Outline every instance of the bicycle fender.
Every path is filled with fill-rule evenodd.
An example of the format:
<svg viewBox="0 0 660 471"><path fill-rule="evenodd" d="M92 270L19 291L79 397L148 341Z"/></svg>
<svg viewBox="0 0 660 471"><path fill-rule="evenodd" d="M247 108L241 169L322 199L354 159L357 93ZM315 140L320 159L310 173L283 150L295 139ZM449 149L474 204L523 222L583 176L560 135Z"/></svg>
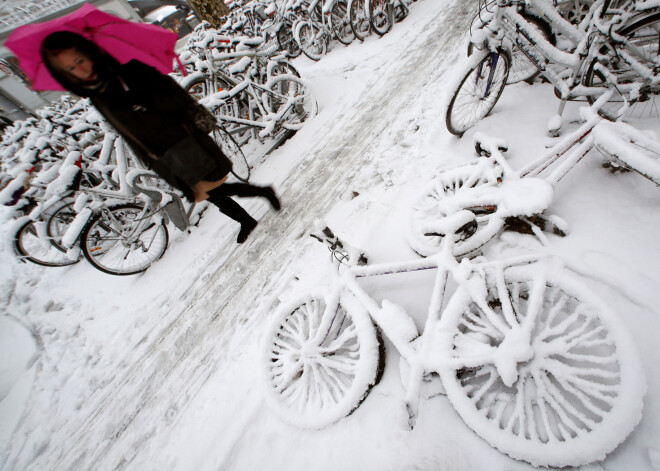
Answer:
<svg viewBox="0 0 660 471"><path fill-rule="evenodd" d="M62 238L62 244L65 248L70 249L75 245L83 229L87 224L93 213L92 208L83 208L76 216L65 232Z"/></svg>

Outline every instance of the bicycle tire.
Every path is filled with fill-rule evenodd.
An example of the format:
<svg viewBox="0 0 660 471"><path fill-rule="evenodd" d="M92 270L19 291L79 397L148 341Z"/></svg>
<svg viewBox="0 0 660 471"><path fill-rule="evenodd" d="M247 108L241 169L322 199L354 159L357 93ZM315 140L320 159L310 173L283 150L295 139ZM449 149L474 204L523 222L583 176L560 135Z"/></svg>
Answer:
<svg viewBox="0 0 660 471"><path fill-rule="evenodd" d="M434 180L424 188L409 210L408 221L404 232L406 241L411 249L423 257L434 255L440 251L444 237L438 234L428 234L424 229L425 224L439 220L451 214L446 209L448 200L455 198L462 199L474 189L498 184L489 174L480 171L477 166L479 160L474 163L463 165L441 171ZM458 257L464 256L479 249L499 233L504 225L504 219L497 214L497 204L482 203L477 207L465 208L455 205L455 209L467 209L474 213L476 217L477 227L464 234L457 234L458 239L454 241L453 254Z"/></svg>
<svg viewBox="0 0 660 471"><path fill-rule="evenodd" d="M332 8L330 16L330 26L334 36L338 41L345 45L350 45L355 38L350 24L347 4L345 0L340 0L335 2Z"/></svg>
<svg viewBox="0 0 660 471"><path fill-rule="evenodd" d="M72 265L79 262L80 258L71 258L60 250L46 238L42 237L41 233L45 234L45 227L41 231L36 225L41 224L45 225L46 221L33 221L26 215L19 223L13 238L13 244L14 252L21 261L27 261L41 266L50 267L60 267Z"/></svg>
<svg viewBox="0 0 660 471"><path fill-rule="evenodd" d="M379 359L379 345L376 331L367 312L353 298L350 309L343 304L349 294L343 296L342 301L329 299L325 293L319 291L302 296L282 306L278 311L265 339L262 361L267 403L285 421L297 427L320 429L350 414L365 398L376 381Z"/></svg>
<svg viewBox="0 0 660 471"><path fill-rule="evenodd" d="M274 114L278 113L283 105L291 100L291 106L289 111L281 125L284 128L290 130L299 130L308 119L316 115L318 111L318 106L315 98L304 81L294 76L288 75L280 75L270 79L267 85L269 89L269 93L264 94L264 105L269 112Z"/></svg>
<svg viewBox="0 0 660 471"><path fill-rule="evenodd" d="M84 256L95 268L107 274L123 276L141 273L147 269L165 253L169 239L168 231L162 221L154 220L146 222L146 227L141 230L137 237L125 235L125 227L130 227L136 222L135 218L142 213L143 207L132 203L126 203L104 208L92 217L81 233L81 248Z"/></svg>
<svg viewBox="0 0 660 471"><path fill-rule="evenodd" d="M372 31L375 31L380 36L387 34L391 29L394 23L394 19L393 6L389 0L369 0L368 3L369 19Z"/></svg>
<svg viewBox="0 0 660 471"><path fill-rule="evenodd" d="M575 467L602 459L629 435L641 419L646 383L641 360L623 322L565 271L525 264L517 266L486 268L483 275L471 274L471 284L478 275L484 280L484 296L473 298L477 288L459 287L443 312L438 331L447 333L438 339L438 356L447 359L448 367L439 371L449 401L468 426L488 443L511 457L529 462L538 467Z"/></svg>
<svg viewBox="0 0 660 471"><path fill-rule="evenodd" d="M320 28L315 23L308 20L301 20L297 25L293 35L301 48L304 54L309 58L315 61L320 60L322 56L326 53L327 43L324 38L320 37Z"/></svg>
<svg viewBox="0 0 660 471"><path fill-rule="evenodd" d="M351 0L349 8L349 22L354 35L361 42L370 34L371 26L369 20L368 10L365 6L365 0Z"/></svg>
<svg viewBox="0 0 660 471"><path fill-rule="evenodd" d="M480 120L488 116L501 96L507 81L510 67L510 59L508 53L502 49L498 49L497 54L487 51L481 52L473 55L468 63L469 68L457 86L447 109L446 118L446 125L449 132L459 137ZM492 70L492 76L491 89L488 83Z"/></svg>
<svg viewBox="0 0 660 471"><path fill-rule="evenodd" d="M281 50L285 51L286 56L291 59L298 57L302 54L302 50L294 38L294 35L292 29L292 23L284 22L277 31L276 36L279 47Z"/></svg>
<svg viewBox="0 0 660 471"><path fill-rule="evenodd" d="M212 132L212 136L214 140L221 148L223 152L232 163L232 168L231 172L239 181L248 182L250 176L251 170L246 158L240 146L228 131L223 126L217 126Z"/></svg>
<svg viewBox="0 0 660 471"><path fill-rule="evenodd" d="M660 53L660 13L656 13L640 19L616 31L619 35L624 36L640 50L644 50L648 67L653 70ZM610 89L604 76L598 69L598 63L604 67L617 78L617 83L626 83L638 81L643 78L633 70L608 46L604 46L599 52L602 57L593 59L585 74L583 84L588 87L606 87ZM625 114L624 119L660 119L660 86L654 84L653 88L644 85L640 91L640 99L635 100ZM601 116L609 120L615 120L619 117L617 112L623 104L623 96L614 88L614 96L598 111ZM587 96L588 101L591 105L596 101L597 97ZM649 30L646 36L640 32L645 29Z"/></svg>

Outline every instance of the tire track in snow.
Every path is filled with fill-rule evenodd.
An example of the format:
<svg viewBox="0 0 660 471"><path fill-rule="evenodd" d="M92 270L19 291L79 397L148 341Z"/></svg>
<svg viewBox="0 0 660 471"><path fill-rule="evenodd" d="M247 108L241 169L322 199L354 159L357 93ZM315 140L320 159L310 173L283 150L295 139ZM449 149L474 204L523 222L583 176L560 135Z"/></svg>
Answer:
<svg viewBox="0 0 660 471"><path fill-rule="evenodd" d="M240 335L247 344L252 344L264 321L253 313L269 313L268 305L273 299L273 291L286 267L296 258L299 239L307 233L316 219L324 216L349 189L357 187L373 178L360 170L371 167L373 155L372 150L391 130L399 115L418 100L422 87L438 86L445 75L450 58L462 52L463 42L458 40L467 30L476 5L456 0L428 20L426 26L398 58L379 70L380 77L359 102L352 117L325 123L318 131L320 141L294 169L280 188L284 209L278 213L269 211L246 243L228 256L221 250L209 263L210 268L196 280L187 301L190 306L160 333L160 337L138 358L125 357L134 361L115 374L102 393L94 396L93 415L71 419L65 448L52 446L36 456L20 458L30 460L29 467L44 469L120 469L128 466L145 447L153 436L172 426L211 376L217 374L229 343L238 344ZM244 416L241 421L247 427L253 418ZM254 405L245 409L253 413L260 408ZM230 463L235 449L226 457Z"/></svg>

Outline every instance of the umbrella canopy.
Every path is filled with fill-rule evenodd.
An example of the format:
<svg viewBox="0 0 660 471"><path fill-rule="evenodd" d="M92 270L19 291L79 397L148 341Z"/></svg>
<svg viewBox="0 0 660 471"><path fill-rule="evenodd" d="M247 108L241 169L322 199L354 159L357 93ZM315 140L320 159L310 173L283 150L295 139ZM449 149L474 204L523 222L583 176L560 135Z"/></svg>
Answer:
<svg viewBox="0 0 660 471"><path fill-rule="evenodd" d="M176 34L156 25L131 22L97 9L89 4L84 4L81 8L69 14L47 22L24 25L14 30L4 44L17 55L21 68L32 82L32 87L37 90L63 90L62 86L54 79L43 62L41 54L41 44L49 34L59 31L68 31L77 33L94 42L102 49L123 64L135 59L149 65L166 74L173 70L173 59L177 58L174 48L178 39Z"/></svg>

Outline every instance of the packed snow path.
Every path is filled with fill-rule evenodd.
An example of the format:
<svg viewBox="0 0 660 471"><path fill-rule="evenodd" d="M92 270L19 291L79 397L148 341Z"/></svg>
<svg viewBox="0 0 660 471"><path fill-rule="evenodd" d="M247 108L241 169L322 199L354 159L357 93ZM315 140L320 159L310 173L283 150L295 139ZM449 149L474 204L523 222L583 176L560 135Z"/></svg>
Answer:
<svg viewBox="0 0 660 471"><path fill-rule="evenodd" d="M420 91L429 86L438 87L456 54L465 44L460 40L466 33L476 5L458 0L450 5L436 5L423 28L409 33L417 36L402 53L393 54L381 69L369 71L369 87L356 106L344 110L347 116L324 120L322 108L316 126L310 122L317 144L301 152L304 157L278 187L284 205L281 212L268 211L246 244L233 250L233 232L222 240L215 254L190 284L184 299L167 301L149 314L174 320L150 334L131 351L126 351L118 369L100 374L102 384L61 427L51 440L12 449L7 463L14 469L103 469L132 468L131 464L148 446L149 439L167 427L175 427L178 416L222 363L237 325L248 322L254 325L253 334L259 335L269 313L268 304L274 301L273 287L277 285L284 270L297 256L297 241L308 234L314 222L354 189L368 188L371 180L381 178L371 172L376 147L382 136L393 131L399 116L420 99ZM46 411L36 408L20 428L29 434L31 428ZM190 306L181 312L174 312L184 305ZM52 425L46 419L45 430Z"/></svg>

